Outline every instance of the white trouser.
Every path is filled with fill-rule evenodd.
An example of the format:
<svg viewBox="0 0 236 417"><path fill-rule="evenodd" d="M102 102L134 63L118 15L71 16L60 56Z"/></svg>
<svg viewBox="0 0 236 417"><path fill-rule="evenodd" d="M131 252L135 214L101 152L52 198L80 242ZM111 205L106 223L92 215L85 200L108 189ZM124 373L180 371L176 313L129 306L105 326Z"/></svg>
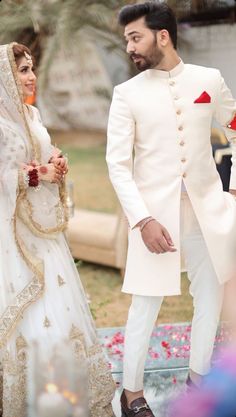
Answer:
<svg viewBox="0 0 236 417"><path fill-rule="evenodd" d="M187 193L183 193L181 200L180 226L181 236L181 248L183 252L190 282L190 293L193 297L194 312L192 324L190 362L190 369L201 375L205 375L209 370L216 332L223 301L223 286L219 284L208 253L198 222L194 213L189 199ZM145 362L147 355L151 334L164 297L141 296L133 295L132 302L129 312L125 335L124 363L123 376L123 384L124 388L130 391L135 392L143 389L143 378Z"/></svg>

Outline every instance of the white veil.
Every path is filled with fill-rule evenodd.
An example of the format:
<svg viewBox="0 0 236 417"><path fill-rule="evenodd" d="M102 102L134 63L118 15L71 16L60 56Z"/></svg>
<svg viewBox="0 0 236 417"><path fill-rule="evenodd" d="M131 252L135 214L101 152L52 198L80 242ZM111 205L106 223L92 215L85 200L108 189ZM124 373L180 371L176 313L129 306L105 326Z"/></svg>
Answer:
<svg viewBox="0 0 236 417"><path fill-rule="evenodd" d="M13 51L13 44L0 46L0 347L4 345L26 308L43 294L44 286L44 269L43 260L38 258L29 246L23 230L28 230L35 236L43 238L53 238L66 227L67 219L65 212L65 202L64 183L59 188L51 184L42 185L42 192L46 192L58 199L62 215L60 220L55 212L55 224L49 225L46 221L46 227L43 222L35 221L33 216L34 210L33 204L40 205L40 194L32 193L23 180L21 165L34 160L41 164L41 151L39 142L33 134L27 121L26 108L23 102L23 97L17 75L17 69ZM22 269L26 272L22 276ZM33 199L29 197L33 195Z"/></svg>

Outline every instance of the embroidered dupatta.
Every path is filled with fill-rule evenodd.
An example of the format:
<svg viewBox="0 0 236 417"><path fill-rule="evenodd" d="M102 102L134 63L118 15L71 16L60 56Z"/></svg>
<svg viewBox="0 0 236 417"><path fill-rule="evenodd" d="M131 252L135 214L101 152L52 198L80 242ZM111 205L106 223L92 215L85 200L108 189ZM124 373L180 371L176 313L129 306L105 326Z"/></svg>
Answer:
<svg viewBox="0 0 236 417"><path fill-rule="evenodd" d="M48 194L48 198L59 202L55 206L55 212L50 225L43 215L34 218L34 209L40 200L25 183L21 166L34 160L41 164L41 150L40 143L31 130L28 120L27 108L24 104L20 83L17 77L17 69L13 51L13 44L0 46L0 266L0 347L4 346L9 337L16 326L26 308L42 296L44 289L44 262L29 248L24 240L22 224L34 235L43 238L54 239L58 233L64 230L67 224L67 219L65 200L65 183L58 187L52 184L42 183L40 187ZM30 272L26 283L25 278L20 280L22 258L27 265Z"/></svg>

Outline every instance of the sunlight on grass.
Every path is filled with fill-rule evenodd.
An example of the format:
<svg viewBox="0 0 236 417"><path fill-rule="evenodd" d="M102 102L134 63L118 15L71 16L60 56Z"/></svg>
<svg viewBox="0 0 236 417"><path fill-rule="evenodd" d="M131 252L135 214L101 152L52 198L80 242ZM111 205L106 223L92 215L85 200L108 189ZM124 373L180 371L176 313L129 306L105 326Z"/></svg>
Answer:
<svg viewBox="0 0 236 417"><path fill-rule="evenodd" d="M118 271L114 269L86 263L82 262L79 267L79 271L85 290L89 297L90 301L90 307L94 317L97 326L99 327L122 326L126 324L128 310L131 300L131 296L123 293L121 293L122 279ZM192 314L192 299L188 292L189 282L185 274L183 274L182 281L182 296L165 297L158 319L158 323L163 323L187 321L191 320Z"/></svg>
<svg viewBox="0 0 236 417"><path fill-rule="evenodd" d="M69 165L70 167L68 175L68 179L74 181L74 198L76 207L92 210L112 213L116 212L118 206L118 202L114 191L109 179L105 159L105 147L101 146L84 149L62 145L63 154L64 153L68 155Z"/></svg>

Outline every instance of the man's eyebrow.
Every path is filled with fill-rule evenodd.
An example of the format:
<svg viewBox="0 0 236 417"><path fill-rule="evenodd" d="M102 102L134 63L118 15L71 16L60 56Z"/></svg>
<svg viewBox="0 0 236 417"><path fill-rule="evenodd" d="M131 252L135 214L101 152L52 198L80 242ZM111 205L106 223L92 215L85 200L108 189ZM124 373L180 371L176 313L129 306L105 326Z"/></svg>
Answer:
<svg viewBox="0 0 236 417"><path fill-rule="evenodd" d="M139 34L139 35L141 34L137 31L132 31L130 32L126 33L128 34L124 34L125 38L129 37L130 36L135 34Z"/></svg>

